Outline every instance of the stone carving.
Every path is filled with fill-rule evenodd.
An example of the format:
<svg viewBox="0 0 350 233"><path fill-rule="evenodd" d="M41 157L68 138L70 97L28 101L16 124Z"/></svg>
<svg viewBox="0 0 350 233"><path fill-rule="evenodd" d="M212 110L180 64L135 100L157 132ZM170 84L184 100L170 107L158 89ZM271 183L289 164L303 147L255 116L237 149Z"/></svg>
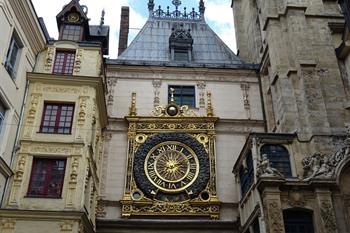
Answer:
<svg viewBox="0 0 350 233"><path fill-rule="evenodd" d="M321 204L320 209L321 207L321 215L324 225L325 229L327 233L336 233L337 231L337 225L333 207L330 201L323 201Z"/></svg>
<svg viewBox="0 0 350 233"><path fill-rule="evenodd" d="M188 134L178 133L165 133L161 134L157 134L146 139L146 141L139 148L136 152L134 158L134 172L133 172L136 184L143 192L146 196L152 198L153 196L152 191L157 189L148 179L144 174L145 174L144 162L148 153L152 148L161 143L168 141L177 141L182 143L186 145L192 149L198 158L200 170L197 178L190 187L191 187L192 193L190 194L191 198L198 196L202 190L204 190L208 183L210 176L210 166L209 157L202 144L199 143L195 138ZM167 198L171 198L170 196Z"/></svg>
<svg viewBox="0 0 350 233"><path fill-rule="evenodd" d="M107 98L107 105L113 105L114 98L114 94L115 88L117 81L116 79L108 79L107 84L108 92L106 100Z"/></svg>
<svg viewBox="0 0 350 233"><path fill-rule="evenodd" d="M47 52L45 59L44 70L49 73L51 72L53 61L53 57L55 52L55 48L53 47L48 47Z"/></svg>
<svg viewBox="0 0 350 233"><path fill-rule="evenodd" d="M289 193L288 204L293 207L304 207L306 203L305 198L303 193L296 189L292 189Z"/></svg>
<svg viewBox="0 0 350 233"><path fill-rule="evenodd" d="M329 155L322 154L320 153L316 153L303 159L302 162L303 168L305 172L305 177L304 182L315 178L319 178L334 179L335 177L335 170L339 164L350 156L350 144L349 125L346 126L347 132L347 137L344 142L344 145L338 150L334 153Z"/></svg>
<svg viewBox="0 0 350 233"><path fill-rule="evenodd" d="M212 97L211 92L207 92L207 116L209 117L213 117L214 115L214 113L212 104L211 95Z"/></svg>
<svg viewBox="0 0 350 233"><path fill-rule="evenodd" d="M100 203L99 202L96 208L96 217L98 218L102 218L106 217L107 214L105 210L105 205Z"/></svg>
<svg viewBox="0 0 350 233"><path fill-rule="evenodd" d="M78 117L79 115L78 120L78 121L81 125L82 124L85 122L86 116L87 99L87 97L80 97L79 110Z"/></svg>
<svg viewBox="0 0 350 233"><path fill-rule="evenodd" d="M5 232L10 232L14 231L16 222L14 219L7 218L3 218L0 223L0 230L4 231Z"/></svg>
<svg viewBox="0 0 350 233"><path fill-rule="evenodd" d="M68 220L63 222L60 225L60 231L63 232L72 232L74 223L73 221Z"/></svg>
<svg viewBox="0 0 350 233"><path fill-rule="evenodd" d="M153 83L154 91L154 107L159 106L160 104L160 96L159 98L160 92L160 88L162 83L161 80L153 80L152 85Z"/></svg>
<svg viewBox="0 0 350 233"><path fill-rule="evenodd" d="M261 159L262 160L258 161L257 170L257 177L275 177L284 178L283 174L282 174L275 168L271 167L269 160L267 156L267 154L263 154Z"/></svg>
<svg viewBox="0 0 350 233"><path fill-rule="evenodd" d="M54 154L65 154L65 155L73 153L73 148L69 147L65 147L52 145L42 144L38 144L40 145L35 145L30 148L30 153L37 153ZM79 153L78 151L77 153Z"/></svg>
<svg viewBox="0 0 350 233"><path fill-rule="evenodd" d="M26 159L24 155L21 155L18 161L17 170L15 173L15 181L22 181L23 177L24 170L25 166Z"/></svg>
<svg viewBox="0 0 350 233"><path fill-rule="evenodd" d="M271 233L279 233L284 232L284 228L282 216L281 209L277 202L277 201L272 200L267 206L268 221L268 225Z"/></svg>
<svg viewBox="0 0 350 233"><path fill-rule="evenodd" d="M249 83L242 83L241 85L241 89L243 93L243 99L244 109L245 109L247 114L247 118L249 119L251 118L250 109L249 92L249 87L250 89Z"/></svg>
<svg viewBox="0 0 350 233"><path fill-rule="evenodd" d="M198 80L197 85L199 92L199 107L201 108L205 108L205 94L206 82L204 81L199 81Z"/></svg>
<svg viewBox="0 0 350 233"><path fill-rule="evenodd" d="M76 157L72 158L71 170L70 179L70 183L76 183L77 181L78 172L78 168L79 164L78 159L79 158Z"/></svg>
<svg viewBox="0 0 350 233"><path fill-rule="evenodd" d="M132 96L131 105L129 109L129 116L137 116L136 100L136 93L134 92L132 92Z"/></svg>
<svg viewBox="0 0 350 233"><path fill-rule="evenodd" d="M74 73L79 73L81 68L82 59L83 55L83 49L78 49L76 52L76 54L74 66Z"/></svg>
<svg viewBox="0 0 350 233"><path fill-rule="evenodd" d="M65 93L78 94L80 93L80 89L79 88L71 87L56 86L55 84L55 86L43 85L44 86L42 88L44 92L48 92L61 93Z"/></svg>
<svg viewBox="0 0 350 233"><path fill-rule="evenodd" d="M41 96L41 94L32 94L31 97L30 108L28 112L27 123L30 124L34 122L35 116L36 114L39 101L39 99Z"/></svg>

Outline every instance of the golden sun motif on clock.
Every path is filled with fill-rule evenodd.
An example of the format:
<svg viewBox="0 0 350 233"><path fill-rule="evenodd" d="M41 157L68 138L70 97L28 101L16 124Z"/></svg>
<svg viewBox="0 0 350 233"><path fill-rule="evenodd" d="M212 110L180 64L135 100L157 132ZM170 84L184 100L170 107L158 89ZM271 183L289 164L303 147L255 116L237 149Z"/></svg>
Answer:
<svg viewBox="0 0 350 233"><path fill-rule="evenodd" d="M68 21L72 23L78 22L80 18L78 13L70 13L68 16Z"/></svg>
<svg viewBox="0 0 350 233"><path fill-rule="evenodd" d="M199 164L197 156L191 148L179 142L169 141L159 144L150 150L146 157L145 164L145 170L148 180L159 189L168 193L175 193L180 192L191 186L198 176L199 170Z"/></svg>

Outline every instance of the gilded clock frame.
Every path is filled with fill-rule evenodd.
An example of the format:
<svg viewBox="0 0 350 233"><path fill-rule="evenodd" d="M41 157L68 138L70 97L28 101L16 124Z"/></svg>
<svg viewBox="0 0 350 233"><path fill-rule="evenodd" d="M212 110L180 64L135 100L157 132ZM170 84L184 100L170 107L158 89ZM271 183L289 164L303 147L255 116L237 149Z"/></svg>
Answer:
<svg viewBox="0 0 350 233"><path fill-rule="evenodd" d="M202 117L192 116L163 116L130 116L125 118L128 123L128 138L127 163L124 196L121 201L122 211L122 217L126 218L130 218L138 216L147 216L151 217L162 216L187 216L200 217L214 219L219 219L220 207L220 203L217 196L216 187L216 176L215 123L219 118L206 116ZM166 202L153 199L145 196L136 184L133 174L133 168L134 156L137 150L148 138L160 133L182 133L190 135L202 145L205 149L209 158L210 173L208 183L199 196L183 202Z"/></svg>

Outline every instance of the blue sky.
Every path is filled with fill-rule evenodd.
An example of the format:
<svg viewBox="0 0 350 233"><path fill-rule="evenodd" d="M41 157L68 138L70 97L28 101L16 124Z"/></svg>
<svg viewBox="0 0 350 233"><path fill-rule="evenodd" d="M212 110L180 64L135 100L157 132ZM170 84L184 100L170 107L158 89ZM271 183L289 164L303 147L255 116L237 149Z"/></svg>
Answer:
<svg viewBox="0 0 350 233"><path fill-rule="evenodd" d="M111 26L110 37L110 58L117 58L120 15L121 6L130 6L130 25L129 44L142 27L147 19L148 15L147 0L80 0L80 4L88 6L88 17L91 19L90 24L99 24L102 9L105 9L105 24ZM232 9L230 8L231 0L204 0L206 8L205 17L207 22L225 43L235 52L236 52ZM65 4L69 3L71 0L32 0L39 17L43 17L51 37L57 38L57 30L56 19L55 17ZM199 0L182 0L182 4L179 8L183 11L183 7L186 7L189 12L193 6L197 12ZM160 4L164 10L168 6L173 10L172 0L154 0L156 8Z"/></svg>

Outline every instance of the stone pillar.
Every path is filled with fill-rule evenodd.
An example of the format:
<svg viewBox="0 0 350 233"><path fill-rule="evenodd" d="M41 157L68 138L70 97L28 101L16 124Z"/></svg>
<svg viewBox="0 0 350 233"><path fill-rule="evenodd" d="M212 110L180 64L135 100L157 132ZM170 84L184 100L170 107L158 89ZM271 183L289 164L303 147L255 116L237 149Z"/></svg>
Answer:
<svg viewBox="0 0 350 233"><path fill-rule="evenodd" d="M263 206L265 218L266 226L266 233L283 233L285 232L281 202L280 195L280 191L278 187L269 187L265 188L262 194L263 200Z"/></svg>
<svg viewBox="0 0 350 233"><path fill-rule="evenodd" d="M319 226L319 231L317 232L324 233L338 233L338 229L336 219L334 208L333 206L331 193L330 191L326 189L321 189L319 188L315 190L316 200L317 205L319 209L317 210L318 214L319 221L314 224Z"/></svg>

